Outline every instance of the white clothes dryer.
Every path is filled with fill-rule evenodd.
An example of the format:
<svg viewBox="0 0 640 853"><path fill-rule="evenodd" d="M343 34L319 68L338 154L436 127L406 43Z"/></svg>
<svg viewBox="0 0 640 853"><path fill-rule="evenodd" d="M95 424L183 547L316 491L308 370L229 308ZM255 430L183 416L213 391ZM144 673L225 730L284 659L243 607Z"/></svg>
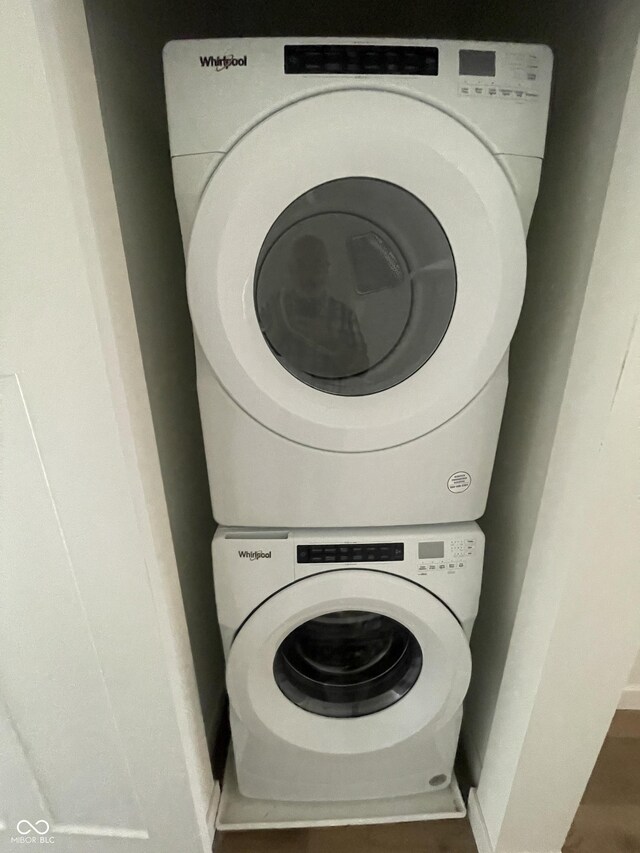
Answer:
<svg viewBox="0 0 640 853"><path fill-rule="evenodd" d="M249 798L290 801L334 801L383 798L437 790L450 784L462 715L462 705L471 674L469 639L477 611L485 540L476 523L459 524L381 529L277 531L218 528L213 541L214 581L225 656L234 755L240 792Z"/></svg>
<svg viewBox="0 0 640 853"><path fill-rule="evenodd" d="M254 526L337 526L446 522L478 518L484 511L506 391L508 350L523 300L526 269L525 237L537 192L544 148L552 68L552 53L544 46L427 40L270 38L170 42L165 49L164 64L174 182L186 253L188 294L195 335L199 397L215 517L221 523Z"/></svg>

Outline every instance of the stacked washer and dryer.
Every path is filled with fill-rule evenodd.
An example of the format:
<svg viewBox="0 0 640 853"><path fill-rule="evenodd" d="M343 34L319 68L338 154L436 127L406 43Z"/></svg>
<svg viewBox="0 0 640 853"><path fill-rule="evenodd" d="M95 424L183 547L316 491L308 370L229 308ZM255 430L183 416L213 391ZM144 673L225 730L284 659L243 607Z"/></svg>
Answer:
<svg viewBox="0 0 640 853"><path fill-rule="evenodd" d="M541 177L553 59L546 46L430 40L263 38L170 42L165 49L164 66L175 190L186 255L188 296L195 335L198 391L214 513L220 525L212 542L216 599L226 659L233 747L240 792L246 797L285 801L334 801L392 797L437 790L450 784L471 665L469 643L480 591L485 538L475 522L485 507L507 386L509 348L526 286L526 236Z"/></svg>

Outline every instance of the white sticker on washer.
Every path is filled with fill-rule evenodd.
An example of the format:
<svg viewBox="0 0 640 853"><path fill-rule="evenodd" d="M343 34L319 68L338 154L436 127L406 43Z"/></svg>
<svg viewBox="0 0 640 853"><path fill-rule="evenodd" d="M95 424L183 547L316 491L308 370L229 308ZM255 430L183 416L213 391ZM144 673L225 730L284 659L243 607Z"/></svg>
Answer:
<svg viewBox="0 0 640 853"><path fill-rule="evenodd" d="M447 485L448 489L453 493L465 492L470 486L471 482L471 477L467 472L459 471L450 476Z"/></svg>

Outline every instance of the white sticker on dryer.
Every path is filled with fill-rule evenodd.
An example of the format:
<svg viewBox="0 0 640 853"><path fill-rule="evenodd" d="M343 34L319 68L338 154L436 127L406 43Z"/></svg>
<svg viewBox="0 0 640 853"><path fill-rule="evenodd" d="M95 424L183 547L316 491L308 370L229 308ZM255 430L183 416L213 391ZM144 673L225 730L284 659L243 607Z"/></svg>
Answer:
<svg viewBox="0 0 640 853"><path fill-rule="evenodd" d="M454 493L465 492L470 486L471 482L471 476L466 472L460 471L451 475L447 483L448 490Z"/></svg>

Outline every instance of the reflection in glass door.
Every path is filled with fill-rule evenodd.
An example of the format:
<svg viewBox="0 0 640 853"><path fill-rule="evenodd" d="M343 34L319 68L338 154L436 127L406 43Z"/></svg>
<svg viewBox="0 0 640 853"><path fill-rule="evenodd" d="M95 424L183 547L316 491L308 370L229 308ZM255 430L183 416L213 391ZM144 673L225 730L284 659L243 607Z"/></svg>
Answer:
<svg viewBox="0 0 640 853"><path fill-rule="evenodd" d="M364 395L382 391L405 380L427 362L442 341L452 317L456 295L456 271L452 251L444 230L432 212L410 192L390 183L372 178L354 177L328 182L306 192L283 211L267 234L258 259L254 285L255 305L260 328L273 354L287 370L303 382L325 392L350 396Z"/></svg>
<svg viewBox="0 0 640 853"><path fill-rule="evenodd" d="M407 694L417 680L422 667L422 653L418 642L408 629L389 617L369 611L334 611L305 622L289 634L281 644L275 656L273 671L278 688L293 702L309 712L328 717L360 717L380 711L394 704Z"/></svg>

